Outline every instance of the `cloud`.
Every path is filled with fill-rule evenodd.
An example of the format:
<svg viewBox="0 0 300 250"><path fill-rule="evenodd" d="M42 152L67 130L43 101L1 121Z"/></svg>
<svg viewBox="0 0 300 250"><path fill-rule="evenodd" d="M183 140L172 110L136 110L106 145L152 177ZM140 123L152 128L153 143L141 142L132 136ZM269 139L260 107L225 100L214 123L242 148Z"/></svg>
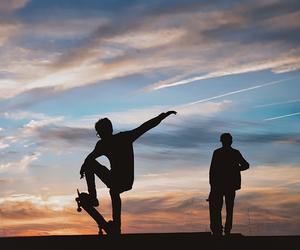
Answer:
<svg viewBox="0 0 300 250"><path fill-rule="evenodd" d="M1 203L1 209L0 211L2 220L1 227L2 225L1 236L21 236L40 235L85 234L95 233L94 225L88 215L79 214L76 210L75 203L66 205L64 205L62 210L58 210L53 206L49 206L47 200L43 200L46 202L40 204L32 202L32 200L26 200L16 199L14 200L8 200ZM31 199L37 198L32 195Z"/></svg>
<svg viewBox="0 0 300 250"><path fill-rule="evenodd" d="M236 136L238 141L250 143L261 143L276 142L280 143L282 142L286 142L290 141L292 143L294 138L295 142L298 140L299 140L299 136L296 132L295 134L291 133L292 134L284 133L274 133L267 132L263 133L246 133L242 135L242 134Z"/></svg>
<svg viewBox="0 0 300 250"><path fill-rule="evenodd" d="M23 31L7 45L1 67L7 76L0 81L8 87L2 88L1 97L6 99L38 88L54 88L57 93L69 89L136 74L145 76L158 74L164 79L150 86L152 90L165 86L187 83L198 80L269 69L279 73L286 72L299 69L299 50L296 36L289 34L298 34L295 19L299 13L297 1L262 3L247 1L240 3L230 3L230 9L215 2L205 3L194 1L189 1L184 4L178 2L174 3L163 2L145 3L137 5L133 3L125 8L121 7L114 13L108 8L103 9L104 13L109 10L102 18L92 15L86 20L64 17L53 12L62 25L56 25L55 21L51 22L41 19L38 25L26 22L22 24ZM45 40L41 44L39 33L32 34L32 30L44 30L48 34L50 42L45 45ZM25 38L32 39L33 43L37 45L32 48L20 42ZM278 26L278 20L281 16L292 23L287 22L284 28ZM72 42L68 49L59 44L63 42ZM88 32L78 33L78 23L84 27L80 29ZM135 15L128 15L129 11L134 11ZM66 32L71 34L67 38L64 36ZM33 99L38 103L42 98Z"/></svg>
<svg viewBox="0 0 300 250"><path fill-rule="evenodd" d="M171 130L177 129L177 124L181 124L185 119L189 119L194 116L206 119L214 116L218 113L231 107L231 102L226 100L218 103L210 102L198 104L191 107L185 107L185 105L181 105L177 107L167 107L163 106L140 109L127 110L126 112L116 112L83 117L78 120L71 120L67 121L60 117L46 117L41 120L33 120L23 126L22 132L18 137L20 138L30 136L36 136L41 144L44 140L47 145L56 142L58 145L63 142L73 146L87 145L94 142L96 138L93 126L98 119L102 117L109 117L113 123L116 131L119 131L123 129L132 129L146 121L160 114L161 113L173 108L179 112L177 116L171 117L164 121L163 120L164 129L168 130L169 125ZM161 138L164 138L162 130L157 136L163 135ZM143 143L144 139L140 139L140 143ZM35 114L35 116L43 116L40 114ZM171 136L167 132L165 136ZM179 135L175 136L180 140ZM145 139L146 142L149 139Z"/></svg>
<svg viewBox="0 0 300 250"><path fill-rule="evenodd" d="M4 131L4 135L0 137L0 145L3 150L1 153L2 157L1 164L1 172L5 172L11 174L18 174L26 171L33 161L37 160L45 152L49 153L50 149L57 153L62 149L64 145L59 145L55 151L56 146L55 141L51 141L47 142L47 138L43 138L42 133L48 129L55 127L63 122L65 118L61 116L51 116L41 113L19 110L10 112L0 112L0 117L11 125Z"/></svg>
<svg viewBox="0 0 300 250"><path fill-rule="evenodd" d="M144 31L131 32L131 34L126 34L119 36L117 36L107 40L108 43L115 43L126 46L129 46L133 48L138 50L141 49L148 49L152 47L157 47L172 43L172 42L177 40L181 38L180 37L184 36L185 30L178 28L171 28L167 29L161 29L157 31L153 31L143 32Z"/></svg>
<svg viewBox="0 0 300 250"><path fill-rule="evenodd" d="M3 173L9 172L10 173L21 173L27 170L31 163L39 158L40 154L39 152L36 152L29 155L25 155L21 160L13 162L5 163L0 165L0 172Z"/></svg>
<svg viewBox="0 0 300 250"><path fill-rule="evenodd" d="M3 20L0 19L0 46L4 46L9 40L12 37L17 34L18 31L20 30L21 26L19 23L13 21ZM0 72L1 73L3 74L5 72L1 72L2 70ZM1 10L0 8L0 12L1 14Z"/></svg>
<svg viewBox="0 0 300 250"><path fill-rule="evenodd" d="M31 219L34 213L34 217L37 218L49 217L49 212L42 207L38 207L38 206L29 201L25 201L21 202L8 202L2 203L1 215L3 219L17 220L24 219ZM51 217L55 217L55 215L54 210L51 215Z"/></svg>
<svg viewBox="0 0 300 250"><path fill-rule="evenodd" d="M0 5L0 13L9 13L21 8L25 6L30 0L1 0Z"/></svg>
<svg viewBox="0 0 300 250"><path fill-rule="evenodd" d="M173 130L167 133L153 132L146 134L138 140L139 142L148 145L162 146L178 148L193 148L206 143L213 144L219 141L219 135L225 131L231 131L234 137L234 140L239 143L247 144L251 143L252 145L256 144L271 143L297 143L299 136L297 133L274 133L267 131L259 133L255 133L237 132L236 130L241 126L245 126L246 122L240 121L229 122L212 118L213 119L192 119L183 124L177 124Z"/></svg>
<svg viewBox="0 0 300 250"><path fill-rule="evenodd" d="M76 147L79 147L83 145L87 145L92 143L92 141L95 142L96 136L92 129L81 128L65 127L54 127L50 128L47 128L41 129L37 131L37 136L42 140L50 142L55 141L58 143L64 142L69 144L71 145L78 144L81 144Z"/></svg>
<svg viewBox="0 0 300 250"><path fill-rule="evenodd" d="M9 147L9 144L2 142L0 138L0 149L3 149Z"/></svg>
<svg viewBox="0 0 300 250"><path fill-rule="evenodd" d="M34 88L29 90L25 90L21 89L17 90L13 89L13 90L4 89L4 91L3 95L7 95L4 97L7 98L3 104L3 110L10 110L9 114L11 114L13 110L16 114L20 113L17 111L23 110L37 103L41 103L45 101L50 100L54 98L59 94L59 90L54 88L55 87L42 87L40 88ZM2 114L6 112L1 112L1 114ZM23 93L18 93L21 91Z"/></svg>
<svg viewBox="0 0 300 250"><path fill-rule="evenodd" d="M197 75L186 78L188 71L186 69L176 76L178 78L174 81L174 77L154 83L148 89L153 90L186 84L196 81L230 75L270 69L275 72L281 73L299 69L299 50L297 44L297 37L294 39L285 39L287 33L295 33L299 26L299 24L296 28L293 21L290 26L286 22L286 29L274 28L270 28L271 19L277 16L279 20L282 15L286 16L290 15L294 17L297 12L297 4L293 3L279 3L263 4L247 2L236 6L229 10L210 11L207 15L201 13L197 16L192 16L191 20L198 18L200 24L196 27L190 25L190 31L186 34L191 38L187 41L193 41L198 38L199 46L199 54L203 58L190 55L194 60L194 66L190 67L190 75ZM283 48L281 44L283 40L290 44L290 49ZM183 43L187 54L192 45ZM209 20L202 25L203 21L201 15ZM201 47L206 45L206 49L202 52ZM270 54L276 47L278 51ZM210 19L215 16L216 21ZM252 53L249 51L255 51L258 53ZM197 38L195 34L199 34ZM258 15L261 18L257 19ZM210 24L206 25L208 21Z"/></svg>
<svg viewBox="0 0 300 250"><path fill-rule="evenodd" d="M260 197L257 196L257 199L259 199L270 194L280 196L280 195L284 196L283 193L290 194L286 197L294 197L297 186L300 183L297 179L297 173L299 169L299 165L297 164L293 165L289 165L283 164L275 166L272 164L267 165L261 165L252 167L249 171L243 173L243 178L244 186L247 191L251 193L256 191L256 189L260 190L262 196Z"/></svg>
<svg viewBox="0 0 300 250"><path fill-rule="evenodd" d="M253 68L249 64L247 67L243 68L228 69L227 73L223 69L223 71L211 73L182 80L175 82L170 81L172 80L162 81L161 81L150 86L145 89L148 90L155 90L187 84L196 81L219 77L228 75L232 75L250 72L254 71L258 71L269 68L269 66L266 67L268 68L262 68L261 69L259 65L253 65ZM287 81L292 79L294 78L289 78L291 79L284 79L263 84L248 88L232 92L222 95L210 98L203 100L206 101L226 96L255 89L271 85L285 81ZM273 62L275 67L277 62ZM265 63L263 67L267 66L266 65ZM282 70L282 72L280 73L286 72ZM289 61L286 63L289 64ZM293 63L294 59L292 59ZM298 63L298 59L296 59L297 61Z"/></svg>
<svg viewBox="0 0 300 250"><path fill-rule="evenodd" d="M114 15L106 24L100 26L89 36L85 40L83 44L77 48L73 48L61 55L59 59L52 66L59 68L72 66L75 64L81 63L89 59L97 47L101 46L107 39L115 39L119 37L121 42L128 39L128 34L134 35L150 35L157 31L157 26L155 30L152 27L167 16L175 15L179 13L188 13L204 7L207 4L191 1L187 4L175 3L171 5L163 3L141 4L127 8L122 11L116 13L117 17L116 20ZM164 30L164 24L158 25L160 30ZM137 14L135 15L129 15L129 9ZM129 40L129 45L132 45L132 39ZM153 23L153 25L151 24L150 19ZM144 32L141 34L140 31Z"/></svg>
<svg viewBox="0 0 300 250"><path fill-rule="evenodd" d="M154 106L147 108L143 108L131 109L124 111L120 112L102 113L102 114L83 117L78 121L74 121L75 124L83 126L90 126L96 122L99 118L103 117L107 117L115 124L128 127L128 125L135 126L139 125L163 112L170 110L174 110L178 111L178 115L169 117L163 121L163 125L164 124L176 123L176 121L186 119L194 116L203 117L213 117L218 113L223 111L234 105L230 100L226 100L219 102L209 102L198 104L193 105L185 104L172 106L168 105L158 106Z"/></svg>
<svg viewBox="0 0 300 250"><path fill-rule="evenodd" d="M185 120L195 116L199 118L208 119L225 110L232 106L231 102L226 100L221 102L210 102L198 104L191 106L180 105L175 107L161 106L156 106L148 108L126 110L126 112L120 112L104 113L96 115L81 117L78 119L70 119L60 116L51 116L40 113L18 110L11 112L4 112L1 114L4 118L17 121L26 122L22 126L11 134L6 135L2 140L3 145L29 145L29 148L37 150L41 152L49 152L50 149L58 152L66 150L66 146L70 150L77 149L83 146L94 144L97 139L93 127L95 122L102 117L108 117L112 120L116 132L123 130L127 130L132 129L140 125L146 121L170 109L174 109L179 112L177 116L170 117L163 122L159 130L159 134L166 133L162 131L170 131L177 129L177 124L185 123ZM164 135L170 136L168 132ZM138 142L143 143L143 139ZM180 140L178 136L176 137Z"/></svg>
<svg viewBox="0 0 300 250"><path fill-rule="evenodd" d="M17 111L9 112L1 112L0 115L1 116L7 119L16 120L32 119L37 120L43 120L45 124L48 120L52 118L51 117L46 115L43 113L39 113L31 112L23 110L15 110ZM56 119L59 120L59 118ZM61 117L60 119L62 119Z"/></svg>
<svg viewBox="0 0 300 250"><path fill-rule="evenodd" d="M39 120L31 120L26 124L24 125L25 133L26 133L32 130L35 130L42 127L57 123L63 120L63 117L53 117L55 118L50 118Z"/></svg>
<svg viewBox="0 0 300 250"><path fill-rule="evenodd" d="M177 152L175 159L180 160L180 158L189 155L191 160L196 160L194 149L200 150L207 158L207 152L202 152L201 149L206 144L216 144L221 133L225 131L229 131L234 134L235 141L239 144L244 145L262 147L267 147L263 150L268 150L268 146L274 143L280 147L288 147L298 143L298 135L294 133L275 133L268 131L261 131L260 133L240 132L239 127L252 127L261 125L245 121L227 121L215 117L221 112L225 112L230 108L234 107L233 103L227 100L220 102L211 102L197 103L193 105L180 105L176 107L167 107L163 106L140 109L127 110L126 112L116 112L83 117L79 119L67 119L63 117L53 117L38 113L33 113L20 111L15 113L7 113L3 114L8 118L15 119L29 119L14 135L8 135L2 139L3 145L29 145L27 149L46 153L53 152L63 152L76 150L89 147L97 141L93 126L96 121L102 117L109 117L113 122L115 131L126 130L132 129L162 112L172 109L178 110L178 114L163 121L161 125L157 128L152 130L139 139L137 143L143 146L138 152L137 157L153 161L156 156L158 160L162 161L166 159L172 160L168 155L184 149L184 153ZM147 154L144 147L151 147L150 153ZM172 150L166 156L165 150ZM256 152L255 148L248 151L254 150ZM257 160L262 158L256 157ZM156 148L160 150L153 150Z"/></svg>
<svg viewBox="0 0 300 250"><path fill-rule="evenodd" d="M299 10L297 11L277 16L274 16L266 21L265 24L272 29L291 29L298 28L299 26L298 21L300 16L300 12Z"/></svg>
<svg viewBox="0 0 300 250"><path fill-rule="evenodd" d="M170 181L179 185L178 189L171 189L163 191L159 188L155 191L151 186L145 189L138 186L133 190L123 195L122 231L125 233L158 232L199 231L204 231L209 228L208 205L206 201L207 195L207 190L200 186L202 175L196 168L188 171L182 170L171 173L166 171L167 177L160 173L156 176L144 176L138 181L142 184L148 179L148 185L170 185ZM262 235L296 234L299 227L299 206L297 170L299 166L283 166L261 166L253 167L242 174L243 186L241 191L237 192L233 232L238 232L248 235L250 226L251 234ZM39 195L22 194L0 197L2 225L1 235L14 235L65 234L89 234L97 232L97 227L86 213L77 213L73 194L56 195L52 194L43 197L41 191ZM109 220L111 208L109 198L101 193L102 201L100 210L104 215ZM185 186L195 182L195 187L191 189L181 189L186 174ZM165 183L164 178L169 181ZM249 226L249 215L251 222Z"/></svg>

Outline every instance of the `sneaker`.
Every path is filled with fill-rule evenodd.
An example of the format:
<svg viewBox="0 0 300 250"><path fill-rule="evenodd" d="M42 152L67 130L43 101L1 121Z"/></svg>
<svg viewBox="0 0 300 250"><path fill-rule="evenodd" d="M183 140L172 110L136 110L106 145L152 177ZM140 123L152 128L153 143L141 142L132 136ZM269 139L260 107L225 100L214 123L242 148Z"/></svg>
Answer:
<svg viewBox="0 0 300 250"><path fill-rule="evenodd" d="M217 237L222 237L222 232L218 232L220 231L216 232L212 232L212 236Z"/></svg>
<svg viewBox="0 0 300 250"><path fill-rule="evenodd" d="M116 226L114 222L115 221L109 220L108 223L108 230L107 230L109 235L112 236L117 237L115 236L120 236L121 234L121 229Z"/></svg>
<svg viewBox="0 0 300 250"><path fill-rule="evenodd" d="M228 237L231 235L230 231L226 231L225 229L224 234L227 238Z"/></svg>
<svg viewBox="0 0 300 250"><path fill-rule="evenodd" d="M99 202L97 198L93 198L95 199L92 199L91 204L92 206L97 207L99 206Z"/></svg>

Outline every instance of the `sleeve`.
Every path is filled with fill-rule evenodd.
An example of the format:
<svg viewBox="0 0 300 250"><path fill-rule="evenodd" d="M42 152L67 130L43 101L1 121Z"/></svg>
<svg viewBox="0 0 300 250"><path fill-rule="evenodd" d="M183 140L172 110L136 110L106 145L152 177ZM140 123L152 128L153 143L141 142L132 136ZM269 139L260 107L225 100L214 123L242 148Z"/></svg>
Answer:
<svg viewBox="0 0 300 250"><path fill-rule="evenodd" d="M239 170L242 171L249 169L250 164L247 162L239 151L237 151L238 158L238 162Z"/></svg>
<svg viewBox="0 0 300 250"><path fill-rule="evenodd" d="M128 131L130 135L132 141L134 141L137 139L146 132L155 127L166 117L165 113L163 113L159 115L158 116L151 119L147 121L138 127L130 131Z"/></svg>

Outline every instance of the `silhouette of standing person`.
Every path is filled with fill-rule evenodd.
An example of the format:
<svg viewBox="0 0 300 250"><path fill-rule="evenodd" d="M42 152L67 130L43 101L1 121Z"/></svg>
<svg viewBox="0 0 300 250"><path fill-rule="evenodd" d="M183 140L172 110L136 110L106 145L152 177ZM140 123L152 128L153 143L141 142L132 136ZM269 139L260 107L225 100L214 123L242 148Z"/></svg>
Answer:
<svg viewBox="0 0 300 250"><path fill-rule="evenodd" d="M240 172L249 168L249 164L243 157L239 151L231 147L232 143L232 136L228 133L223 133L220 137L222 147L215 150L213 154L209 174L209 181L211 188L209 196L210 226L213 235L217 236L221 236L223 231L221 210L223 205L223 197L225 197L226 211L226 220L224 232L227 237L229 235L232 228L233 213L234 201L236 193L241 187L241 176Z"/></svg>
<svg viewBox="0 0 300 250"><path fill-rule="evenodd" d="M92 204L95 207L99 205L97 198L95 183L95 174L99 177L104 184L110 189L110 193L112 204L113 230L115 234L121 234L121 201L120 194L131 189L134 181L134 159L133 142L149 130L155 127L165 118L172 114L176 114L176 111L168 111L144 123L140 126L132 130L113 134L113 129L111 121L107 118L101 119L95 123L95 129L100 140L96 144L94 149L86 158L81 168L80 172L81 178L86 177L89 195L90 195ZM110 162L110 170L99 163L96 159L102 155L106 156Z"/></svg>

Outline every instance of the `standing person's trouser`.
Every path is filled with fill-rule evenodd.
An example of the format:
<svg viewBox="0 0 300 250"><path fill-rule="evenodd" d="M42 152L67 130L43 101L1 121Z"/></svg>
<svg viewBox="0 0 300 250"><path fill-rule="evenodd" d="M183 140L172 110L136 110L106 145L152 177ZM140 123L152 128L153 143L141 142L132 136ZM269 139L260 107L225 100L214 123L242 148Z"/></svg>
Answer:
<svg viewBox="0 0 300 250"><path fill-rule="evenodd" d="M225 191L216 190L212 189L209 196L209 200L210 222L210 227L213 234L222 234L222 214L221 214L223 203L223 196L225 196L226 212L225 234L226 233L230 233L232 226L233 215L233 211L235 195L235 190Z"/></svg>

